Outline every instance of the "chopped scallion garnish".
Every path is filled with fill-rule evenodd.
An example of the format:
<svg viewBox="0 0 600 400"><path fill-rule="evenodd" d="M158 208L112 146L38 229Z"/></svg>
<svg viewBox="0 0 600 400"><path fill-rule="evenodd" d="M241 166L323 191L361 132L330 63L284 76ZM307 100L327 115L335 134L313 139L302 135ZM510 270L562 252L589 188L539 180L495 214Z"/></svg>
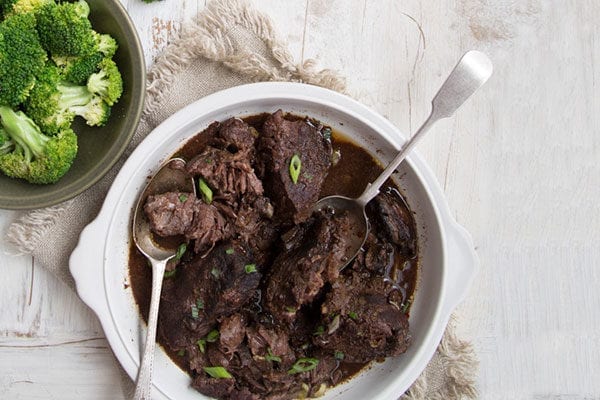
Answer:
<svg viewBox="0 0 600 400"><path fill-rule="evenodd" d="M352 311L348 313L348 315L351 319L356 320L358 319L358 314L355 312Z"/></svg>
<svg viewBox="0 0 600 400"><path fill-rule="evenodd" d="M319 336L323 334L325 330L324 328L325 327L321 325L317 327L317 328L313 334L315 336Z"/></svg>
<svg viewBox="0 0 600 400"><path fill-rule="evenodd" d="M215 329L208 333L207 338L206 336L206 341L211 343L216 341L219 337L219 331Z"/></svg>
<svg viewBox="0 0 600 400"><path fill-rule="evenodd" d="M334 357L338 360L343 360L345 356L345 354L343 352L339 351L335 351L334 353Z"/></svg>
<svg viewBox="0 0 600 400"><path fill-rule="evenodd" d="M178 260L182 258L182 257L185 253L187 249L187 244L185 243L183 243L179 245L176 252L175 259Z"/></svg>
<svg viewBox="0 0 600 400"><path fill-rule="evenodd" d="M268 361L280 362L282 361L280 357L273 354L271 349L270 346L267 350L267 354L265 355L265 359Z"/></svg>
<svg viewBox="0 0 600 400"><path fill-rule="evenodd" d="M296 362L291 368L288 372L288 374L295 374L305 372L312 370L316 368L319 362L319 360L315 358L299 358Z"/></svg>
<svg viewBox="0 0 600 400"><path fill-rule="evenodd" d="M256 265L257 264L246 264L244 268L246 273L248 274L252 273L257 272Z"/></svg>
<svg viewBox="0 0 600 400"><path fill-rule="evenodd" d="M182 349L178 351L177 354L177 355L181 357L185 355L185 349Z"/></svg>
<svg viewBox="0 0 600 400"><path fill-rule="evenodd" d="M205 353L206 347L206 341L205 339L201 339L197 341L197 343L199 350L201 353Z"/></svg>
<svg viewBox="0 0 600 400"><path fill-rule="evenodd" d="M174 270L166 271L165 272L163 276L163 278L169 278L175 275L176 271L176 269L172 269Z"/></svg>
<svg viewBox="0 0 600 400"><path fill-rule="evenodd" d="M180 194L179 197L179 201L183 203L184 202L188 199L188 196L184 194Z"/></svg>
<svg viewBox="0 0 600 400"><path fill-rule="evenodd" d="M193 304L191 307L191 314L193 319L198 319L199 317L199 310L196 304Z"/></svg>
<svg viewBox="0 0 600 400"><path fill-rule="evenodd" d="M196 305L199 310L204 309L204 303L202 299L198 298L196 302Z"/></svg>
<svg viewBox="0 0 600 400"><path fill-rule="evenodd" d="M232 377L232 376L224 367L218 366L214 366L216 367L203 367L203 370L209 375L214 378L223 379L233 378Z"/></svg>
<svg viewBox="0 0 600 400"><path fill-rule="evenodd" d="M211 189L205 181L201 178L199 178L198 181L199 189L201 193L203 199L206 204L211 204L211 203L213 199L213 193Z"/></svg>
<svg viewBox="0 0 600 400"><path fill-rule="evenodd" d="M216 267L214 267L211 269L211 273L215 278L219 278L220 274L220 270Z"/></svg>
<svg viewBox="0 0 600 400"><path fill-rule="evenodd" d="M290 178L295 185L298 181L300 175L301 167L301 160L298 154L294 154L291 159L290 162L289 166L289 170Z"/></svg>
<svg viewBox="0 0 600 400"><path fill-rule="evenodd" d="M225 252L227 255L231 255L234 254L234 249L232 248L227 248Z"/></svg>

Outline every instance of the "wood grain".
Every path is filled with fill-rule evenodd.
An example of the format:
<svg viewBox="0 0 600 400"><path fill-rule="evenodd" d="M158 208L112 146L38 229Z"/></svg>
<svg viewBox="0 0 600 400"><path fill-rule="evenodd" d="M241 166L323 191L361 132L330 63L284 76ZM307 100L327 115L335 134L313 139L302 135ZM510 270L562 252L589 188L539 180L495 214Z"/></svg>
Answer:
<svg viewBox="0 0 600 400"><path fill-rule="evenodd" d="M598 243L600 183L600 96L598 91L600 56L600 2L592 0L570 1L459 0L452 2L345 0L306 0L300 1L256 0L257 8L268 13L297 60L312 58L347 77L349 93L390 119L406 134L416 129L429 111L429 101L463 51L473 48L487 52L495 63L495 73L490 82L452 118L444 121L419 146L418 152L427 160L445 191L453 216L472 233L481 265L472 289L458 313L459 334L472 341L480 359L478 386L481 399L600 399L600 297L598 293L600 250ZM122 399L119 370L93 314L67 288L32 263L31 257L2 255L0 265L0 399ZM149 66L184 24L206 5L203 0L167 0L147 5L140 0L122 0L136 23ZM0 227L4 228L16 213L0 210ZM5 243L0 250L9 251Z"/></svg>

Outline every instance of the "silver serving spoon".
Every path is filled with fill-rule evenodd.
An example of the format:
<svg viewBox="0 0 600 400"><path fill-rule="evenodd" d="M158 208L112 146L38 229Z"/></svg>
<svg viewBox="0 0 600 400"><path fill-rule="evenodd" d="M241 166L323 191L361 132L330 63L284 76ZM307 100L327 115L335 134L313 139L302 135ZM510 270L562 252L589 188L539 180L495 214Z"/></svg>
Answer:
<svg viewBox="0 0 600 400"><path fill-rule="evenodd" d="M369 227L365 209L366 205L378 194L382 185L395 171L410 151L432 126L438 120L449 117L479 88L488 80L492 73L493 67L491 62L486 55L478 51L470 51L465 53L441 87L432 101L432 109L428 118L406 143L401 148L396 156L374 182L368 184L363 193L357 198L352 198L336 195L326 197L319 200L314 207L315 210L325 210L336 213L347 212L352 228L350 243L346 248L343 268L357 255L367 238Z"/></svg>
<svg viewBox="0 0 600 400"><path fill-rule="evenodd" d="M152 194L158 194L173 191L194 192L194 184L192 179L183 168L185 160L174 158L164 164L147 185L138 199L133 220L133 239L138 249L145 255L152 265L152 282L151 299L144 350L136 382L136 386L133 398L137 400L151 400L152 374L156 341L156 331L161 289L167 262L176 254L177 246L172 248L173 244L159 244L153 240L153 235L143 210L147 197Z"/></svg>

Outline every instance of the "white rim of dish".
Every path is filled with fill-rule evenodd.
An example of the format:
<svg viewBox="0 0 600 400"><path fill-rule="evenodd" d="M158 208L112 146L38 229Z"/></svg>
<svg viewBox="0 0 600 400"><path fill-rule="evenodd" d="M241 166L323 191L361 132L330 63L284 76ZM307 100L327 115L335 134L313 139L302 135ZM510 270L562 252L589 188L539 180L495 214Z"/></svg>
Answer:
<svg viewBox="0 0 600 400"><path fill-rule="evenodd" d="M224 90L205 97L185 107L164 121L149 134L128 158L110 188L98 217L84 229L80 238L80 244L87 232L98 231L106 235L113 221L114 210L109 207L117 203L123 189L129 186L132 178L140 173L145 156L170 139L168 132L176 131L186 124L180 121L182 115L200 115L230 107L237 103L273 99L316 102L344 113L350 112L355 118L379 133L384 139L398 147L405 139L395 126L370 108L346 96L330 90L305 84L284 82L269 82L244 85ZM442 264L448 266L448 241L455 243L453 255L462 259L463 266L459 268L460 282L455 279L449 279L449 269L445 267L439 302L434 312L433 325L427 332L425 343L435 342L435 346L422 346L414 356L409 370L403 371L405 379L388 386L380 392L380 397L394 399L409 387L425 368L435 351L444 331L452 310L462 300L473 277L476 260L470 236L451 217L448 206L433 172L414 150L406 160L419 181L424 183L423 187L431 201L432 208L443 232L439 232L442 242ZM97 314L113 351L131 378L135 379L139 363L131 354L124 340L116 329L117 323L110 309L103 264L101 273L104 299L92 298L84 288L86 272L78 269L78 245L71 257L70 268L76 282L79 295ZM158 387L154 386L155 391L168 398ZM102 265L106 249L102 248ZM163 160L173 155L165 153Z"/></svg>

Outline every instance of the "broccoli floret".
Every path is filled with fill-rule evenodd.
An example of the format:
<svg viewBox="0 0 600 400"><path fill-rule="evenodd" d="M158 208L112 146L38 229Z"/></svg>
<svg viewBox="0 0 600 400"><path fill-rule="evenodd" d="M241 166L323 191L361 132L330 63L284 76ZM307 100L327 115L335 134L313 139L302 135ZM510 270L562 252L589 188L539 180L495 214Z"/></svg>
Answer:
<svg viewBox="0 0 600 400"><path fill-rule="evenodd" d="M92 126L102 126L106 124L111 114L111 107L101 98L97 96L93 96L91 100L87 104L80 106L74 106L70 108L75 114L85 119L87 125Z"/></svg>
<svg viewBox="0 0 600 400"><path fill-rule="evenodd" d="M69 169L73 162L77 152L77 136L70 128L66 129L51 137L44 135L36 124L25 114L21 111L17 111L5 106L0 106L0 120L5 133L14 143L13 151L0 155L0 168L7 176L24 179L32 183L41 184L53 183L59 180Z"/></svg>
<svg viewBox="0 0 600 400"><path fill-rule="evenodd" d="M110 106L99 96L89 91L87 87L76 85L64 81L58 84L58 89L61 95L58 105L61 110L65 110L85 119L87 124L91 126L101 126L106 123L110 115Z"/></svg>
<svg viewBox="0 0 600 400"><path fill-rule="evenodd" d="M24 104L25 111L41 129L46 135L53 135L61 131L70 126L75 116L73 112L67 106L63 106L62 95L59 86L61 79L58 68L49 62L37 77L36 82Z"/></svg>
<svg viewBox="0 0 600 400"><path fill-rule="evenodd" d="M53 60L61 70L64 80L80 85L86 84L90 76L94 73L99 71L102 67L101 63L104 58L112 58L116 51L118 46L116 40L107 34L101 34L94 31L93 33L95 42L91 53L78 56L52 56Z"/></svg>
<svg viewBox="0 0 600 400"><path fill-rule="evenodd" d="M97 32L94 32L95 46L96 44L97 51L104 55L104 57L108 58L112 58L116 52L118 45L116 41L113 37L108 34L101 34Z"/></svg>
<svg viewBox="0 0 600 400"><path fill-rule="evenodd" d="M26 98L34 84L36 75L43 69L48 56L41 45L35 28L36 24L35 16L31 13L26 14L16 14L8 17L0 23L0 105L15 107Z"/></svg>
<svg viewBox="0 0 600 400"><path fill-rule="evenodd" d="M63 79L78 85L85 85L92 74L98 71L100 62L104 59L104 55L98 51L93 53L80 56L63 56L53 57L53 59L60 68Z"/></svg>
<svg viewBox="0 0 600 400"><path fill-rule="evenodd" d="M54 0L13 0L8 2L11 3L12 7L6 9L6 13L7 15L27 13L36 11L42 7L49 4L55 4Z"/></svg>
<svg viewBox="0 0 600 400"><path fill-rule="evenodd" d="M37 27L42 45L52 56L78 56L93 53L95 44L94 32L88 18L89 12L89 6L83 0L76 3L71 3L49 4L40 8L36 13L37 21Z"/></svg>
<svg viewBox="0 0 600 400"><path fill-rule="evenodd" d="M99 95L110 107L121 97L123 90L123 83L121 75L115 62L111 59L105 57L99 65L100 71L91 75L88 80L87 87L91 92Z"/></svg>
<svg viewBox="0 0 600 400"><path fill-rule="evenodd" d="M46 135L53 135L62 131L70 126L76 115L83 117L89 126L103 126L110 115L110 107L103 101L101 97L89 91L86 85L78 85L62 80L56 66L49 64L39 78L24 106L26 112Z"/></svg>
<svg viewBox="0 0 600 400"><path fill-rule="evenodd" d="M0 0L0 19L3 19L5 15L9 13L12 9L13 4L18 0Z"/></svg>

